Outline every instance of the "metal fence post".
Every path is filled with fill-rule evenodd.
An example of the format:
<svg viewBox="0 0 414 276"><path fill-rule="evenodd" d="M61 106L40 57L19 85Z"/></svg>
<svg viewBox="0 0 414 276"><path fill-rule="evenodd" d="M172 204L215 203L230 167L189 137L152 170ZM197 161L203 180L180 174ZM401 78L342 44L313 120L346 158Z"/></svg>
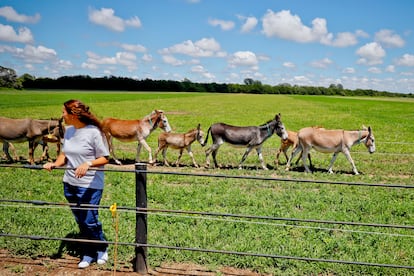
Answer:
<svg viewBox="0 0 414 276"><path fill-rule="evenodd" d="M135 163L136 187L136 208L147 208L147 169L147 165L143 163ZM147 213L140 213L136 212L136 244L147 244ZM135 248L135 258L134 271L143 274L147 274L148 270L147 261L147 247L137 246Z"/></svg>

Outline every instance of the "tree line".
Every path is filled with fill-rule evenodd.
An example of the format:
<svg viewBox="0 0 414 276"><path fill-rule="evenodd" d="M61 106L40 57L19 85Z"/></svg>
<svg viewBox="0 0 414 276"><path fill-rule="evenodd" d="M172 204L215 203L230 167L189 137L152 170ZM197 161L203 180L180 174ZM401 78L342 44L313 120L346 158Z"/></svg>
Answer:
<svg viewBox="0 0 414 276"><path fill-rule="evenodd" d="M183 92L203 92L226 93L274 94L322 95L361 96L377 96L400 97L414 97L412 93L407 94L373 90L367 89L358 89L352 90L346 89L340 84L332 84L328 87L306 86L290 85L289 83L285 83L274 85L263 84L259 81L249 78L244 79L243 84L209 83L199 83L193 82L188 79L181 81L170 80L134 79L126 77L109 76L101 77L93 77L86 75L64 76L56 78L37 78L29 74L25 74L19 77L13 69L7 68L0 66L0 87L4 87L18 89L48 89L89 90L131 91L148 91Z"/></svg>

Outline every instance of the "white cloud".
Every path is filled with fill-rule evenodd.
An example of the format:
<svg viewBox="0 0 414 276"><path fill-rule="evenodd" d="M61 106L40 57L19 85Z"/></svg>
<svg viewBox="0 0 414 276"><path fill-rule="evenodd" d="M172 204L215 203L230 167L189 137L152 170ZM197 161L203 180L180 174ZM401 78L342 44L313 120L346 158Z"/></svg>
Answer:
<svg viewBox="0 0 414 276"><path fill-rule="evenodd" d="M326 68L334 62L328 58L324 58L324 59L311 62L311 64L310 65L315 68Z"/></svg>
<svg viewBox="0 0 414 276"><path fill-rule="evenodd" d="M233 29L235 25L236 24L232 21L228 21L217 19L209 19L208 22L211 25L215 27L218 26L223 30L227 31Z"/></svg>
<svg viewBox="0 0 414 276"><path fill-rule="evenodd" d="M370 67L368 70L368 72L376 74L378 74L382 73L381 69L377 67Z"/></svg>
<svg viewBox="0 0 414 276"><path fill-rule="evenodd" d="M409 54L405 54L395 62L397 63L395 64L402 66L414 66L414 55Z"/></svg>
<svg viewBox="0 0 414 276"><path fill-rule="evenodd" d="M325 41L325 43L324 44L336 47L346 47L355 45L358 43L357 36L358 35L348 32L341 32L343 33L338 33L336 38L334 40L329 34L328 37L329 39Z"/></svg>
<svg viewBox="0 0 414 276"><path fill-rule="evenodd" d="M130 19L125 20L125 25L130 27L139 28L143 25L142 24L140 20L137 16L135 16Z"/></svg>
<svg viewBox="0 0 414 276"><path fill-rule="evenodd" d="M139 44L121 44L121 48L127 51L136 52L146 52L146 48L143 46Z"/></svg>
<svg viewBox="0 0 414 276"><path fill-rule="evenodd" d="M35 47L31 45L26 45L25 48L8 48L9 52L13 55L23 60L28 63L42 63L52 61L56 61L57 59L57 54L55 50L41 46Z"/></svg>
<svg viewBox="0 0 414 276"><path fill-rule="evenodd" d="M369 34L362 30L357 30L355 33L358 37L369 38Z"/></svg>
<svg viewBox="0 0 414 276"><path fill-rule="evenodd" d="M130 19L125 20L115 15L114 10L109 8L102 8L99 10L90 9L89 14L89 19L92 23L103 26L113 31L120 32L124 31L126 26L140 28L141 24L140 19L136 16Z"/></svg>
<svg viewBox="0 0 414 276"><path fill-rule="evenodd" d="M219 43L215 39L211 38L204 38L195 42L189 40L185 41L179 44L174 45L168 48L165 48L159 51L162 55L181 54L187 55L195 57L213 57L215 56L220 57L225 56L225 53L221 51L221 47Z"/></svg>
<svg viewBox="0 0 414 276"><path fill-rule="evenodd" d="M203 78L209 80L207 81L211 81L215 79L215 76L209 72L201 65L196 65L191 68L191 72L196 73L202 76Z"/></svg>
<svg viewBox="0 0 414 276"><path fill-rule="evenodd" d="M376 42L371 42L359 48L355 53L361 57L358 61L359 64L370 65L382 64L382 58L384 58L386 54L385 50L383 49L381 45Z"/></svg>
<svg viewBox="0 0 414 276"><path fill-rule="evenodd" d="M297 66L292 62L284 62L282 65L287 68L294 68Z"/></svg>
<svg viewBox="0 0 414 276"><path fill-rule="evenodd" d="M66 70L73 68L73 65L71 61L63 60L59 60L56 65L58 68Z"/></svg>
<svg viewBox="0 0 414 276"><path fill-rule="evenodd" d="M117 52L114 57L101 56L95 53L91 52L87 52L87 57L88 55L87 61L82 64L83 69L84 68L92 69L96 69L101 65L119 65L124 66L130 71L136 70L137 68L136 55L132 53L128 52Z"/></svg>
<svg viewBox="0 0 414 276"><path fill-rule="evenodd" d="M395 66L394 65L390 65L386 67L385 71L391 73L395 72Z"/></svg>
<svg viewBox="0 0 414 276"><path fill-rule="evenodd" d="M163 55L162 58L164 62L164 63L174 66L180 66L185 64L185 62L177 59L174 56L170 55Z"/></svg>
<svg viewBox="0 0 414 276"><path fill-rule="evenodd" d="M13 27L9 25L4 25L0 24L0 41L12 42L27 43L32 43L34 39L32 34L30 30L26 27L22 27L18 30L17 34Z"/></svg>
<svg viewBox="0 0 414 276"><path fill-rule="evenodd" d="M276 37L301 43L310 43L315 42L336 47L346 47L358 44L357 37L360 33L359 31L355 34L348 32L343 32L339 33L335 36L331 33L328 32L326 19L322 18L316 18L312 20L312 26L308 27L302 23L301 18L297 15L292 15L289 10L283 10L276 13L269 9L262 19L263 23L263 33L268 37Z"/></svg>
<svg viewBox="0 0 414 276"><path fill-rule="evenodd" d="M311 80L307 77L302 75L300 76L294 76L293 78L293 82L297 84L303 85L307 85L311 83Z"/></svg>
<svg viewBox="0 0 414 276"><path fill-rule="evenodd" d="M250 51L238 51L229 57L229 63L230 67L244 66L251 67L255 70L257 70L258 62L257 56L252 52Z"/></svg>
<svg viewBox="0 0 414 276"><path fill-rule="evenodd" d="M148 54L144 54L142 57L142 60L145 62L151 62L153 59L152 55Z"/></svg>
<svg viewBox="0 0 414 276"><path fill-rule="evenodd" d="M257 18L253 17L249 17L245 18L244 17L240 17L240 18L245 20L245 23L242 25L241 30L242 33L247 33L251 31L255 28L258 23L258 22Z"/></svg>
<svg viewBox="0 0 414 276"><path fill-rule="evenodd" d="M342 72L348 74L354 74L356 72L354 68L350 67L345 68Z"/></svg>
<svg viewBox="0 0 414 276"><path fill-rule="evenodd" d="M283 10L276 13L269 9L262 19L263 25L263 32L266 36L271 37L276 37L303 43L316 42L321 40L321 38L327 34L326 20L321 18L317 18L312 21L312 28L305 26L302 22L300 17L296 15L292 15L289 10Z"/></svg>
<svg viewBox="0 0 414 276"><path fill-rule="evenodd" d="M195 65L197 66L193 66L191 69L192 72L200 73L205 72L205 70L203 66L201 65Z"/></svg>
<svg viewBox="0 0 414 276"><path fill-rule="evenodd" d="M386 47L402 47L405 45L405 41L397 34L396 34L391 30L384 29L382 30L381 30L375 34L375 41Z"/></svg>
<svg viewBox="0 0 414 276"><path fill-rule="evenodd" d="M29 16L21 14L19 14L12 8L14 7L6 6L1 8L0 9L0 16L1 16L7 19L8 21L22 23L37 23L41 18L40 14L37 13L33 16Z"/></svg>
<svg viewBox="0 0 414 276"><path fill-rule="evenodd" d="M84 61L81 65L82 68L85 69L92 70L96 70L98 69L98 65L96 64L89 63L85 62Z"/></svg>

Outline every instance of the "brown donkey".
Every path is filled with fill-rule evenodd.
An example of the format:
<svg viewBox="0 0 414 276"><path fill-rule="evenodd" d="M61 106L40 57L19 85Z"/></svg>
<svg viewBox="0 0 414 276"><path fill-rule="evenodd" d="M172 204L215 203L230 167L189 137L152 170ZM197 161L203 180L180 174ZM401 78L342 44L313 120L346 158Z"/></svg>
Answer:
<svg viewBox="0 0 414 276"><path fill-rule="evenodd" d="M126 120L110 118L107 118L102 121L102 128L107 140L110 152L116 164L121 165L123 164L116 158L113 145L113 137L122 142L131 142L138 141L136 157L136 162L140 161L139 157L142 145L148 151L149 157L148 161L151 165L153 163L151 149L147 143L146 138L158 127L169 133L171 130L167 117L162 110L154 110L148 115L141 119L131 120Z"/></svg>
<svg viewBox="0 0 414 276"><path fill-rule="evenodd" d="M162 150L163 160L164 165L169 166L168 162L166 158L166 152L169 147L179 150L179 155L175 163L175 166L179 166L178 165L183 153L183 151L185 148L192 159L193 165L198 168L199 167L193 155L191 148L191 144L195 141L198 141L203 147L203 139L204 133L200 128L200 124L198 124L197 128L192 129L186 133L171 133L163 132L159 134L158 141L158 148L155 154L155 161L157 158L158 153Z"/></svg>

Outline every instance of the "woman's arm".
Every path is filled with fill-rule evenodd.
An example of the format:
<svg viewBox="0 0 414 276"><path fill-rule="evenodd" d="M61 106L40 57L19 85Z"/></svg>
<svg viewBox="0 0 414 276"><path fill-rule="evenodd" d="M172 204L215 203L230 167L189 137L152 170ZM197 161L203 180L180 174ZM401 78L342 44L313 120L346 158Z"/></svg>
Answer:
<svg viewBox="0 0 414 276"><path fill-rule="evenodd" d="M101 156L103 157L98 157L97 159L90 161L88 161L78 166L75 171L75 176L79 178L83 177L86 173L89 168L92 167L99 167L104 165L108 163L109 162L109 158L105 156Z"/></svg>
<svg viewBox="0 0 414 276"><path fill-rule="evenodd" d="M43 165L43 168L49 171L51 171L53 168L62 166L66 164L66 157L64 153L62 152L61 152L57 159L56 158L55 162L50 162Z"/></svg>

